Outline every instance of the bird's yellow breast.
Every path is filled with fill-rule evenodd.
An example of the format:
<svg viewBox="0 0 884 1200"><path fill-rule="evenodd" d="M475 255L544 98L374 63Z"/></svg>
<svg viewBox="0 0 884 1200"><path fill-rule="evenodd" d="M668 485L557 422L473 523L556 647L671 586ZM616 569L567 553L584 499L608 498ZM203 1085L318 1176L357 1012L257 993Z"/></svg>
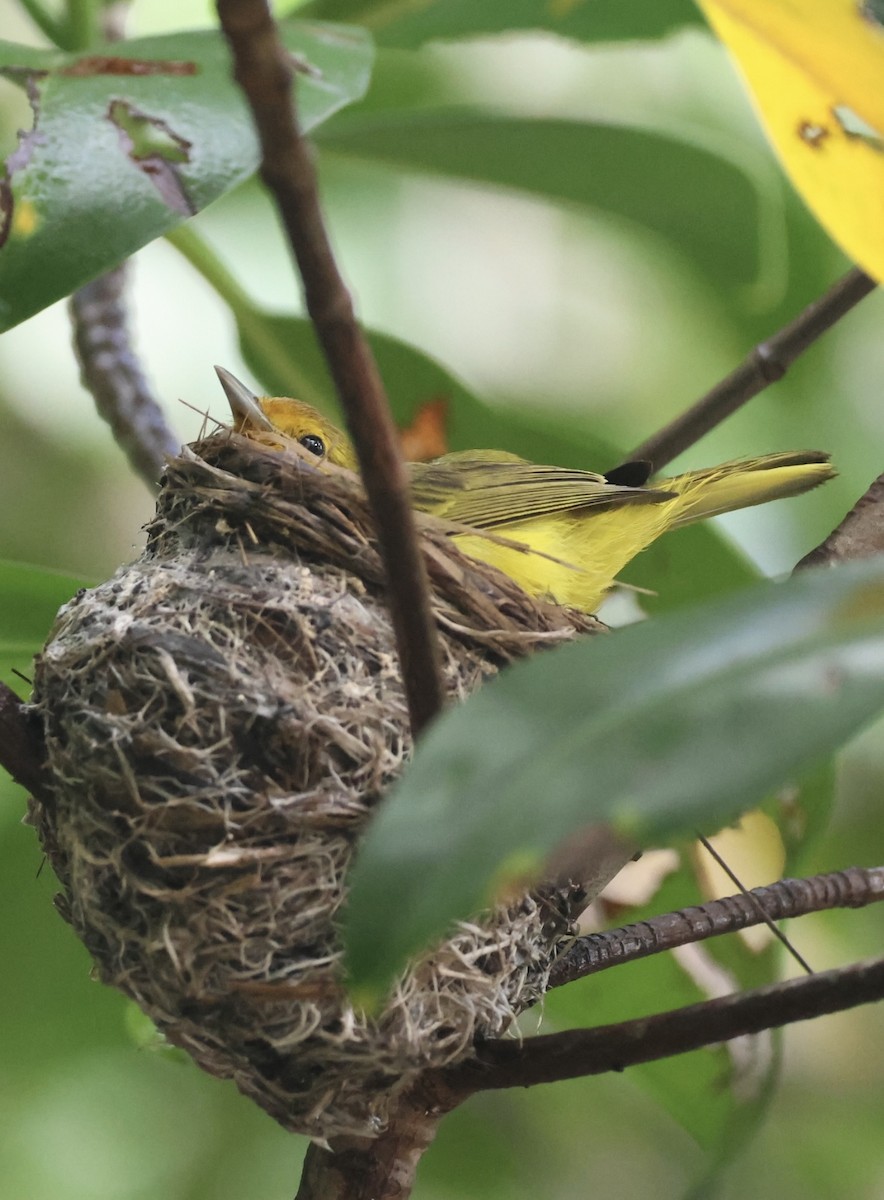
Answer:
<svg viewBox="0 0 884 1200"><path fill-rule="evenodd" d="M620 507L594 512L590 519L580 512L555 514L515 523L509 523L494 530L495 535L530 548L527 552L495 540L473 534L455 535L453 540L464 553L498 568L517 582L524 591L585 612L595 612L616 576L631 559L665 530L669 522L668 503L656 505Z"/></svg>

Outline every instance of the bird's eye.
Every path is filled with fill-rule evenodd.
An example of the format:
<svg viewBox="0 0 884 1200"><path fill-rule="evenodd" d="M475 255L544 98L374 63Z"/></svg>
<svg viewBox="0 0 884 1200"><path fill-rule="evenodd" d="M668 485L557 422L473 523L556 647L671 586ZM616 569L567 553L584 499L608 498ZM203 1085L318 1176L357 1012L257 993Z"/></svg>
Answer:
<svg viewBox="0 0 884 1200"><path fill-rule="evenodd" d="M325 453L326 448L323 439L316 435L309 434L300 438L300 444L317 457L322 457Z"/></svg>

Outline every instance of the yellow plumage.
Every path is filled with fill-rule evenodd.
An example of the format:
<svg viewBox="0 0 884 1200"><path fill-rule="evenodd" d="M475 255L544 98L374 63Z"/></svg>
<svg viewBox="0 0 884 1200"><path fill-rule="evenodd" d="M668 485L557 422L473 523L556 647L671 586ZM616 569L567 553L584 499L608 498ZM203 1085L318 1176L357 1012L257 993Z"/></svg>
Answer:
<svg viewBox="0 0 884 1200"><path fill-rule="evenodd" d="M827 454L814 451L780 453L730 462L640 486L590 472L536 464L504 452L483 450L449 454L428 463L409 464L414 507L478 531L487 530L515 546L471 532L453 535L461 551L504 571L526 591L587 612L595 611L623 566L664 532L718 514L807 491L834 476ZM230 374L218 369L240 432L278 433L302 444L320 459L357 470L355 452L346 435L309 405L291 398L256 398Z"/></svg>

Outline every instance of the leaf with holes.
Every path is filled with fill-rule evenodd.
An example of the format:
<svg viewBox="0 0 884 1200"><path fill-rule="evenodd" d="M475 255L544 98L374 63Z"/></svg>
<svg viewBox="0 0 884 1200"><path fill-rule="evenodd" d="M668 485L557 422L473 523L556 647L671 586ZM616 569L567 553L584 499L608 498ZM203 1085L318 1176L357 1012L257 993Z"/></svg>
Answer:
<svg viewBox="0 0 884 1200"><path fill-rule="evenodd" d="M247 107L231 77L230 57L221 34L208 31L140 39L115 44L113 55L70 55L0 43L0 72L27 89L34 113L34 127L23 135L0 176L0 331L11 327L105 271L201 209L255 172L259 152ZM308 131L365 92L373 54L368 36L353 28L291 22L283 27L285 43L296 59L301 122Z"/></svg>
<svg viewBox="0 0 884 1200"><path fill-rule="evenodd" d="M751 90L770 139L792 181L821 223L846 253L879 281L884 280L884 102L880 86L884 67L884 2L877 0L699 0L710 22L736 59Z"/></svg>

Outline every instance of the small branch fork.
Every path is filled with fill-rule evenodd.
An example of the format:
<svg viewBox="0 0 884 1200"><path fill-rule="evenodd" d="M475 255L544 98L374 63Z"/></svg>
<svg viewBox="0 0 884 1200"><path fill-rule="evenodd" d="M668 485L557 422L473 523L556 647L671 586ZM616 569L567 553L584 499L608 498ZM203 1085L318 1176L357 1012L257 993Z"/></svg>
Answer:
<svg viewBox="0 0 884 1200"><path fill-rule="evenodd" d="M514 1041L502 1040L484 1043L474 1060L431 1075L426 1086L437 1090L435 1105L456 1105L475 1091L536 1084L611 1071L669 1056L884 998L884 963L882 959L788 981L632 1021ZM549 987L556 987L616 965L776 919L839 907L861 907L884 900L884 867L854 868L804 879L790 879L618 929L579 938L553 968Z"/></svg>
<svg viewBox="0 0 884 1200"><path fill-rule="evenodd" d="M387 1131L377 1139L338 1138L328 1148L310 1147L297 1200L402 1200L410 1194L420 1157L432 1141L441 1118L476 1092L528 1086L614 1071L671 1056L884 998L884 958L622 1023L525 1039L490 1041L479 1047L475 1058L451 1068L426 1072L399 1101ZM858 907L884 898L884 866L865 870L857 868L803 880L789 880L767 887L616 930L579 939L565 956L551 983L556 986L593 972L683 944L762 922L762 911L775 918L833 907Z"/></svg>
<svg viewBox="0 0 884 1200"><path fill-rule="evenodd" d="M262 149L261 176L275 199L303 283L306 303L333 378L357 451L361 473L377 522L379 540L386 568L392 619L395 631L413 732L416 736L441 708L444 697L437 637L431 614L426 570L418 545L408 483L395 428L376 364L356 321L350 297L334 258L320 207L315 168L306 142L299 133L293 94L294 69L265 0L218 0L218 16L234 57L235 76L251 108Z"/></svg>
<svg viewBox="0 0 884 1200"><path fill-rule="evenodd" d="M859 269L853 269L773 336L755 346L740 365L693 405L631 452L628 459L652 462L654 471L658 471L772 383L783 377L793 362L864 298L876 289L876 282Z"/></svg>

